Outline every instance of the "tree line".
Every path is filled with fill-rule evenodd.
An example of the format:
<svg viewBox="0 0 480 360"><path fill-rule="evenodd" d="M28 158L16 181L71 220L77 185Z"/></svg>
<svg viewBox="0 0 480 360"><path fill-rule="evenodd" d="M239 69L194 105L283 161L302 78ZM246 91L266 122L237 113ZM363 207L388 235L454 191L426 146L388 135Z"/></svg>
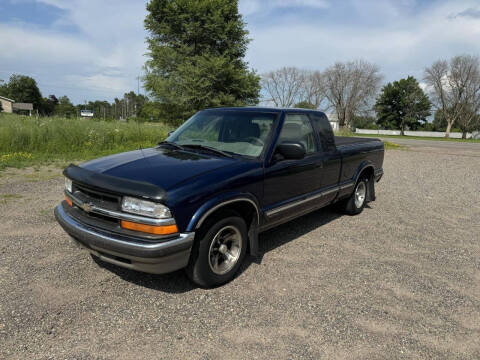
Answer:
<svg viewBox="0 0 480 360"><path fill-rule="evenodd" d="M91 110L94 114L94 118L107 120L116 119L126 119L134 117L149 119L152 115L150 110L152 106L148 98L141 94L137 94L132 91L125 93L122 98L115 98L113 102L109 102L105 100L96 100L74 105L66 95L58 96L52 94L47 97L43 97L34 78L25 75L17 74L13 74L6 83L0 79L0 95L18 102L32 103L37 114L41 116L60 116L70 118L80 117L80 110Z"/></svg>
<svg viewBox="0 0 480 360"><path fill-rule="evenodd" d="M326 110L335 113L340 127L361 127L381 129L399 129L403 135L405 129L421 130L445 131L447 138L453 128L462 132L464 138L468 132L480 131L480 60L478 56L461 55L453 57L450 61L438 61L425 69L423 78L425 90L420 87L418 80L411 76L388 83L381 87L383 77L377 65L363 61L338 62L323 71L312 71L299 69L295 67L286 67L263 74L261 82L265 101L279 107L301 107ZM433 110L435 115L433 122L429 124L427 120L432 114Z"/></svg>

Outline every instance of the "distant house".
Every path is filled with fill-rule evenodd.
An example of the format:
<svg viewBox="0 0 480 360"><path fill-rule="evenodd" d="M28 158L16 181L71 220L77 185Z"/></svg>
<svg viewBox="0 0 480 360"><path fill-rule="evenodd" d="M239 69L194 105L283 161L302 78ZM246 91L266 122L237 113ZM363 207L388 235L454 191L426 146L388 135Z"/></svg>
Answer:
<svg viewBox="0 0 480 360"><path fill-rule="evenodd" d="M0 102L2 106L2 111L7 113L20 112L27 112L31 117L33 109L33 104L31 103L17 103L12 99L7 98L2 96L0 96Z"/></svg>
<svg viewBox="0 0 480 360"><path fill-rule="evenodd" d="M14 100L1 96L0 97L0 102L2 106L3 112L12 113L13 111L13 106Z"/></svg>
<svg viewBox="0 0 480 360"><path fill-rule="evenodd" d="M326 114L332 127L332 128L334 131L339 129L339 127L338 116L336 114L332 113L328 113Z"/></svg>

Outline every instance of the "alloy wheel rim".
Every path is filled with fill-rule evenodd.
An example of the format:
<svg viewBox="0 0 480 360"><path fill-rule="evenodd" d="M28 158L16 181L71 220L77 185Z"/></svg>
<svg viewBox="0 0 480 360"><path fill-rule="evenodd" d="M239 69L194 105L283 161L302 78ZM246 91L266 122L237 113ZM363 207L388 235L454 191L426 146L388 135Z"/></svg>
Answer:
<svg viewBox="0 0 480 360"><path fill-rule="evenodd" d="M218 275L222 275L229 272L237 263L240 257L242 246L242 237L240 231L234 226L229 225L219 229L210 245L208 259L211 270Z"/></svg>
<svg viewBox="0 0 480 360"><path fill-rule="evenodd" d="M358 208L360 208L363 204L365 200L366 194L366 187L364 182L362 180L357 186L355 190L355 206Z"/></svg>

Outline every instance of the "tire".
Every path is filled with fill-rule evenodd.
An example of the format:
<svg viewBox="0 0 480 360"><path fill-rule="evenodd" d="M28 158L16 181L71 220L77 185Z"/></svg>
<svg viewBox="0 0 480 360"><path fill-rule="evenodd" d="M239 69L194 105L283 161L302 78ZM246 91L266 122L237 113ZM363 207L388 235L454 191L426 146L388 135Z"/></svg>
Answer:
<svg viewBox="0 0 480 360"><path fill-rule="evenodd" d="M234 277L245 257L248 241L247 226L243 218L236 216L229 216L222 219L213 219L205 223L198 233L199 237L196 241L192 249L191 257L186 272L191 281L200 286L207 288L221 285L231 281Z"/></svg>
<svg viewBox="0 0 480 360"><path fill-rule="evenodd" d="M344 210L347 214L351 215L355 215L360 214L363 210L366 204L368 187L368 180L365 178L360 178L357 182L355 186L354 190L352 194L348 199L345 204Z"/></svg>

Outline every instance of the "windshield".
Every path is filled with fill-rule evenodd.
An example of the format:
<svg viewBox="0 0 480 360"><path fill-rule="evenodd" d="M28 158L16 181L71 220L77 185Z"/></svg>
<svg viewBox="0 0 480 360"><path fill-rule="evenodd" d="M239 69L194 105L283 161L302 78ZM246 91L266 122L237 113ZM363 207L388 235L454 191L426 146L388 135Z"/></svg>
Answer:
<svg viewBox="0 0 480 360"><path fill-rule="evenodd" d="M260 156L271 132L277 115L273 113L265 113L259 112L223 110L214 111L210 110L197 113L186 122L165 140L187 147L191 145L197 148L206 147L235 154L256 157Z"/></svg>

